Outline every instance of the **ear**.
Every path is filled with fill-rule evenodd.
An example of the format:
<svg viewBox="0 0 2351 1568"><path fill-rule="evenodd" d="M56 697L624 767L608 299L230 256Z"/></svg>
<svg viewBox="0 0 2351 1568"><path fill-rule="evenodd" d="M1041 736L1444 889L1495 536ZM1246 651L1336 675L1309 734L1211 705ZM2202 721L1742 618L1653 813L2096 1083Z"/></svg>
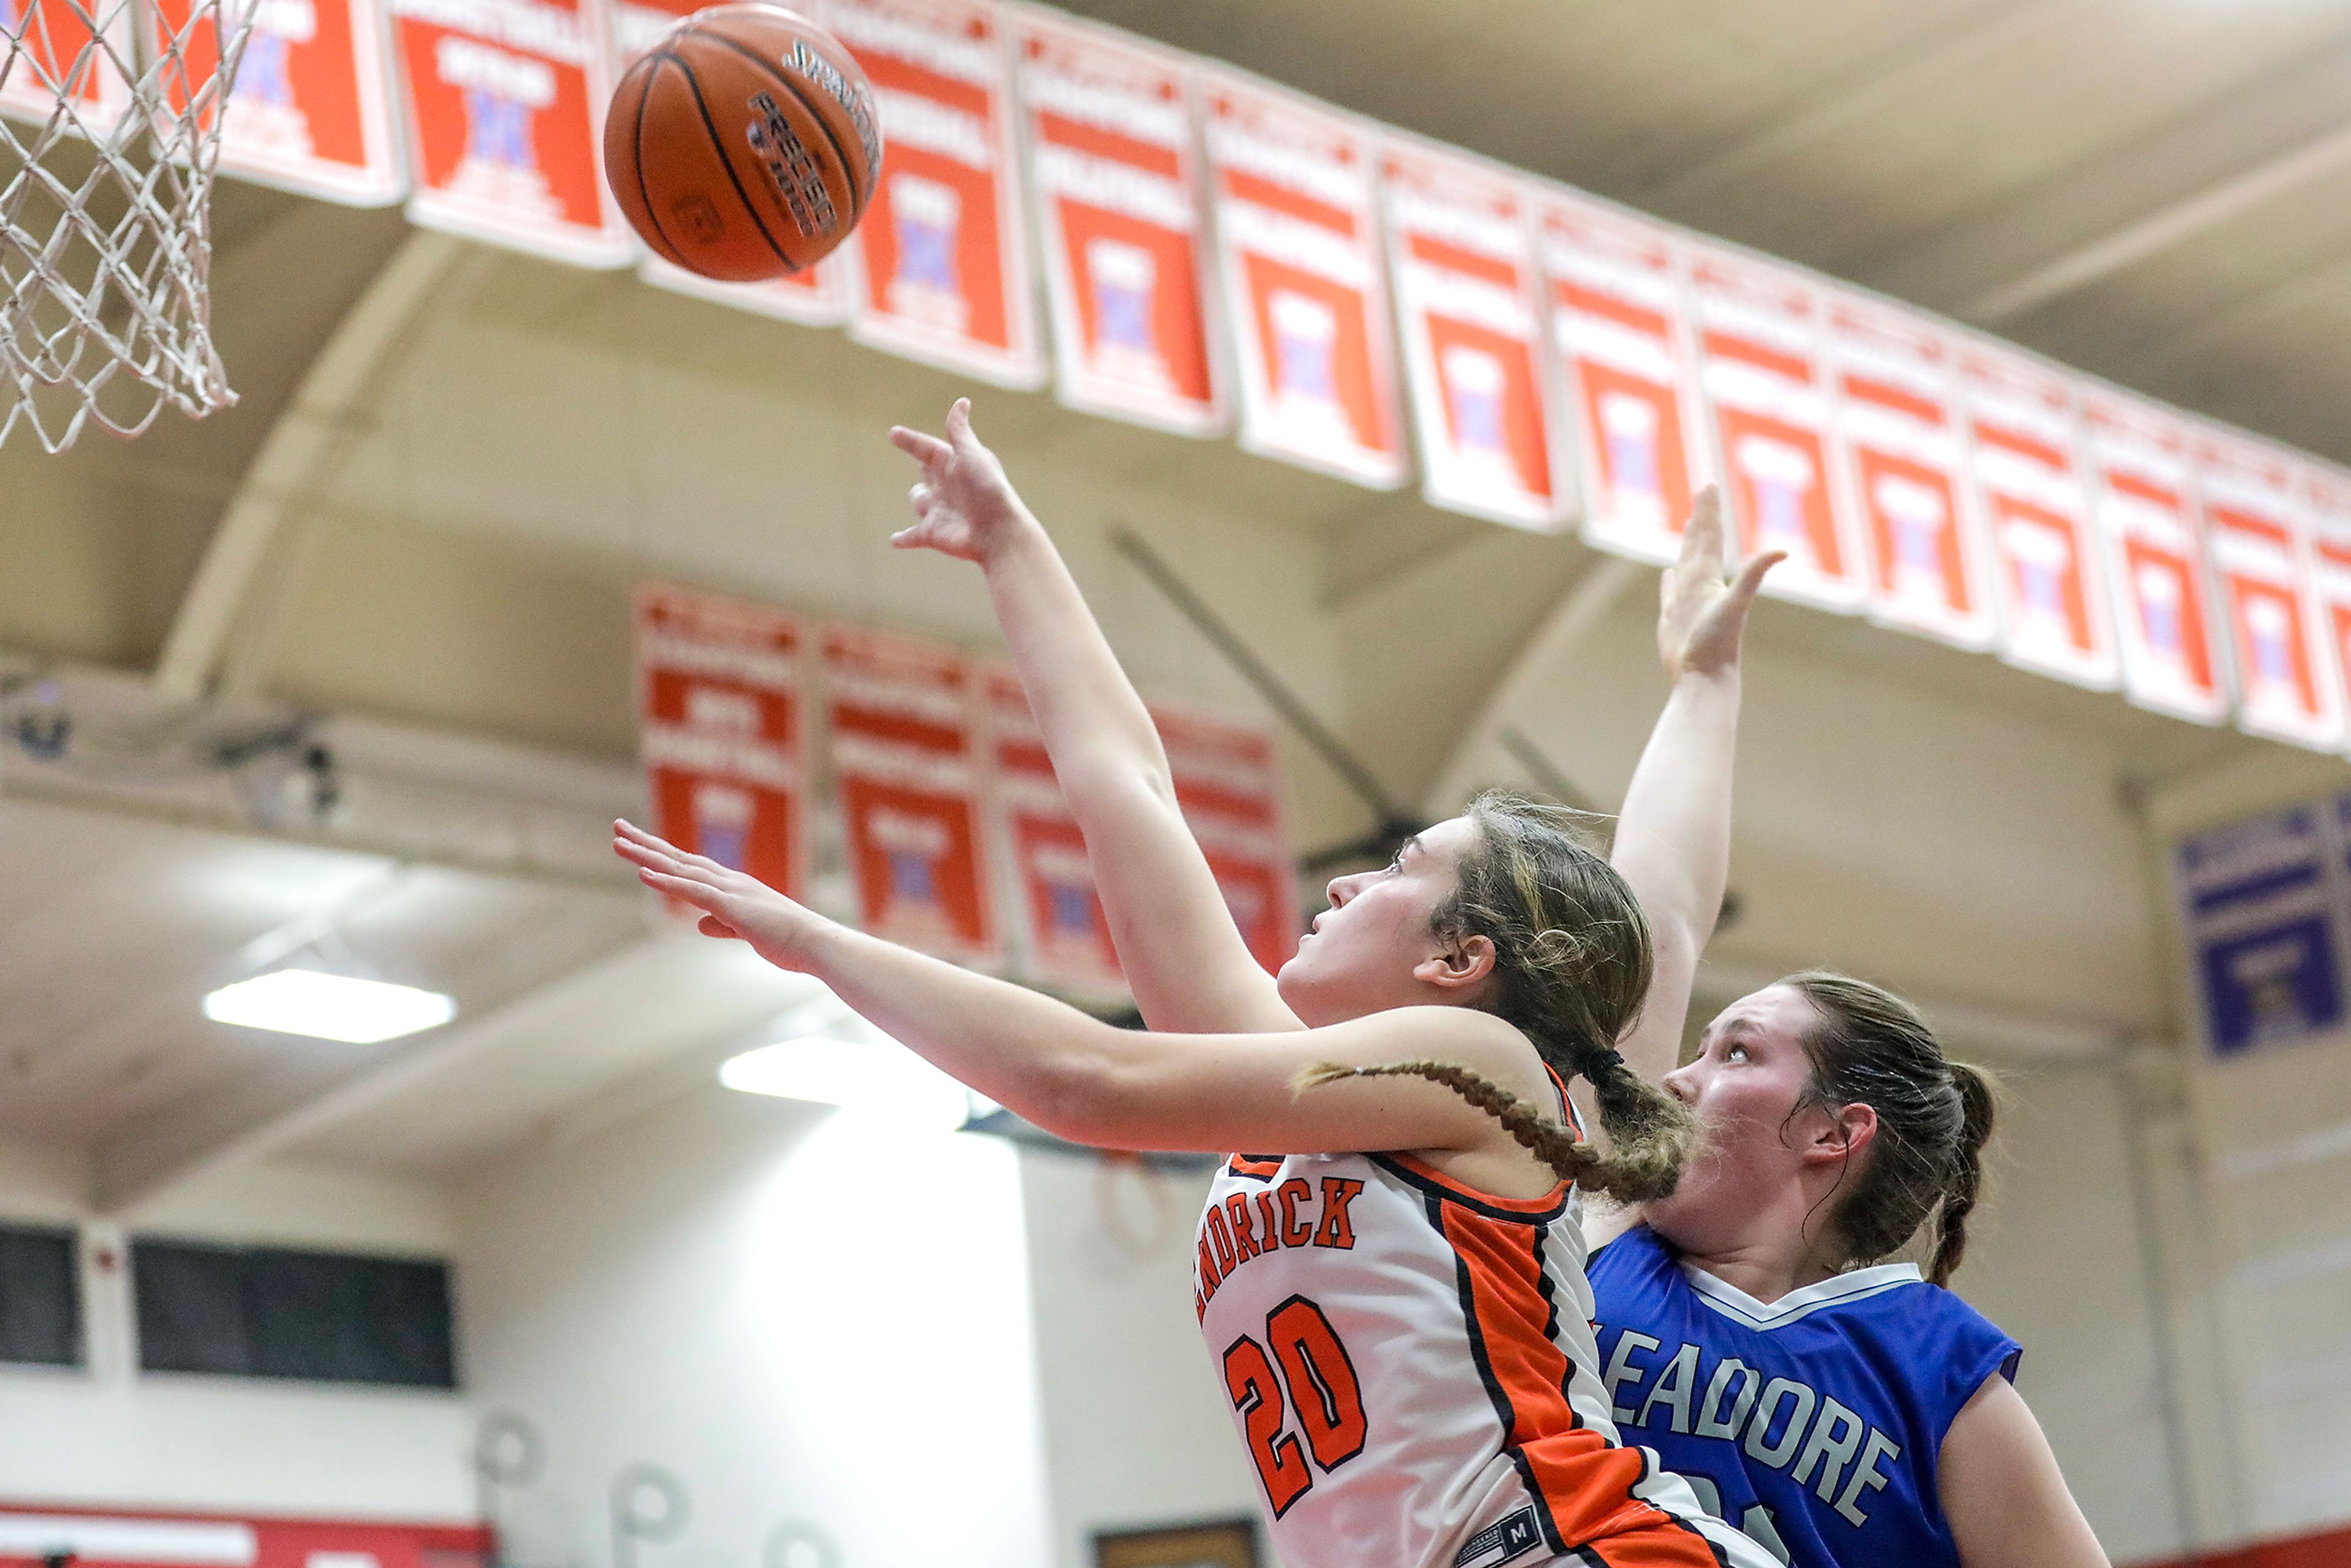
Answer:
<svg viewBox="0 0 2351 1568"><path fill-rule="evenodd" d="M1444 948L1419 962L1413 973L1420 982L1462 996L1485 983L1494 972L1497 956L1492 939L1478 934L1447 940Z"/></svg>
<svg viewBox="0 0 2351 1568"><path fill-rule="evenodd" d="M1861 1102L1839 1107L1817 1106L1801 1152L1807 1164L1842 1163L1861 1158L1874 1143L1878 1124L1877 1113L1873 1107Z"/></svg>

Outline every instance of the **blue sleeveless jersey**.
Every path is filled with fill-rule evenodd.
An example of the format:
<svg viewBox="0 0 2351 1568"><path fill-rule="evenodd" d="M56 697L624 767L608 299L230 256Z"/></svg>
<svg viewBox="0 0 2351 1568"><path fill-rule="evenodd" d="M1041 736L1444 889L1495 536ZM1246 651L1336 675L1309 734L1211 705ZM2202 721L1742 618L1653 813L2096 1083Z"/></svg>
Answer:
<svg viewBox="0 0 2351 1568"><path fill-rule="evenodd" d="M1991 1375L2013 1375L2021 1346L1951 1292L1924 1281L1914 1264L1886 1265L1846 1273L1765 1305L1704 1272L1684 1270L1674 1249L1644 1225L1606 1244L1590 1261L1604 1379L1624 1443L1655 1449L1665 1466L1690 1481L1708 1508L1798 1568L1854 1568L1898 1563L1907 1568L1958 1568L1959 1559L1937 1492L1937 1455L1951 1420Z"/></svg>

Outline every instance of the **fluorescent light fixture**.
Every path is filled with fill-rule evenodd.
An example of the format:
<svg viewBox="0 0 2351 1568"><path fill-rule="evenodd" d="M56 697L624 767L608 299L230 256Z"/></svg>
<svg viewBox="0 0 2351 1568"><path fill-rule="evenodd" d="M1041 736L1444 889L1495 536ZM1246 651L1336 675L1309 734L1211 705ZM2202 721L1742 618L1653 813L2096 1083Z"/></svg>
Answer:
<svg viewBox="0 0 2351 1568"><path fill-rule="evenodd" d="M376 1043L438 1026L455 1017L455 1002L448 996L405 986L288 967L220 988L204 998L204 1016L216 1021L274 1031L352 1043Z"/></svg>
<svg viewBox="0 0 2351 1568"><path fill-rule="evenodd" d="M903 1046L852 1019L839 1033L852 1038L802 1034L729 1058L720 1066L719 1080L728 1089L833 1106L924 1130L958 1130L971 1115L970 1095L964 1086Z"/></svg>

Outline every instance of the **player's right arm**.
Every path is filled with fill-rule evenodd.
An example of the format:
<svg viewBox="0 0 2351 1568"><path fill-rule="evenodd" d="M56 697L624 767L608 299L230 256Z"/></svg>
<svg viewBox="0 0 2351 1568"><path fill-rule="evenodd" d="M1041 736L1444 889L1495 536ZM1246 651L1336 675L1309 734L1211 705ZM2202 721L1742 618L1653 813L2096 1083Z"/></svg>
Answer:
<svg viewBox="0 0 2351 1568"><path fill-rule="evenodd" d="M968 400L958 400L947 415L945 439L898 426L893 442L924 465L911 497L919 522L893 538L899 548L927 548L978 564L1062 790L1084 835L1094 878L1116 950L1142 1016L1153 1030L1186 1032L1282 1030L1302 1028L1247 946L1176 802L1169 764L1155 727L1047 532L1011 486L998 460L971 430Z"/></svg>

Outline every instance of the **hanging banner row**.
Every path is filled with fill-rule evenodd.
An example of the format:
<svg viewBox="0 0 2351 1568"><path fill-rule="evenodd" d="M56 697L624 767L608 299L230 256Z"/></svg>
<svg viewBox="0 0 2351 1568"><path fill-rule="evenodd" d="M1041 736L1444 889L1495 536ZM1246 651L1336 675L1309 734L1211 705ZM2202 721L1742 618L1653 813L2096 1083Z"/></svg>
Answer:
<svg viewBox="0 0 2351 1568"><path fill-rule="evenodd" d="M671 841L806 900L812 864L811 814L820 779L829 779L857 921L864 930L955 960L1001 969L1081 996L1115 997L1124 988L1079 828L1063 798L1017 677L1008 665L975 661L950 648L862 628L810 622L769 608L656 585L637 594L637 643L643 758L657 831ZM1295 951L1300 923L1271 739L1259 726L1154 706L1181 806L1251 951L1272 971Z"/></svg>
<svg viewBox="0 0 2351 1568"><path fill-rule="evenodd" d="M1724 247L1107 28L995 0L798 0L852 49L872 79L888 150L882 185L856 235L824 264L771 285L716 285L641 254L599 178L600 117L615 74L694 5L694 0L231 0L258 8L222 139L229 172L352 204L406 200L414 222L588 266L636 266L653 284L802 323L843 324L859 341L1014 388L1052 382L1068 405L1197 436L1236 429L1244 448L1382 489L1407 481L1406 423L1431 504L1532 529L1580 526L1603 549L1669 560L1695 482L1722 477L1743 551L1787 550L1771 592L1932 637L2174 715L2323 749L2344 748L2351 632L2351 474L2120 392L1998 342L1771 260ZM148 25L183 25L188 0L152 0ZM27 0L58 28L71 26L71 0ZM99 71L81 83L92 106L124 89ZM0 109L41 110L23 85L0 88Z"/></svg>

